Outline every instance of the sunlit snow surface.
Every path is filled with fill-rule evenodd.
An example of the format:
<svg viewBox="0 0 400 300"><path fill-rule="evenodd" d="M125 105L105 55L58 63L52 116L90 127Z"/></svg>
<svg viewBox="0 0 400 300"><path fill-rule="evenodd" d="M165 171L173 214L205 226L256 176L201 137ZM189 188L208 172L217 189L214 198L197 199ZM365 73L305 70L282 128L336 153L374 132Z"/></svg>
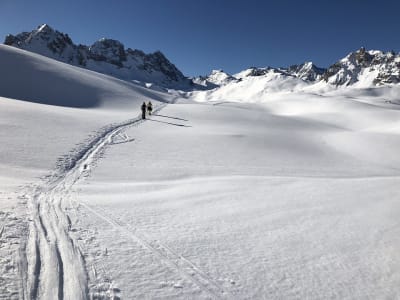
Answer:
<svg viewBox="0 0 400 300"><path fill-rule="evenodd" d="M230 83L216 91L195 93L188 99L175 100L172 96L121 83L101 75L101 80L115 90L122 86L115 106L111 94L101 96L87 109L34 104L35 99L23 101L0 98L1 149L0 157L0 298L13 299L36 296L42 299L118 298L132 299L395 299L400 297L400 228L399 179L400 115L396 87L334 90L328 87L310 86L284 79L262 85L254 79L240 89ZM166 105L153 100L158 111L145 122L136 119L143 99L156 99L175 103ZM81 72L93 90L99 77L96 73L75 70L68 74L82 89ZM45 60L54 70L62 72L64 65ZM31 72L44 69L33 63Z"/></svg>

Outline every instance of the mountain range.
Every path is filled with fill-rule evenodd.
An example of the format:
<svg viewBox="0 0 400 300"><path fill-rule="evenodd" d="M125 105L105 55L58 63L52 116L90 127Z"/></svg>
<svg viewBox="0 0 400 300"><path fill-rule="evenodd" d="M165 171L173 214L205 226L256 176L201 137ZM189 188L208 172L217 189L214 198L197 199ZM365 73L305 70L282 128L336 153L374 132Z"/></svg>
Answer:
<svg viewBox="0 0 400 300"><path fill-rule="evenodd" d="M154 85L167 88L186 90L195 90L214 89L227 84L240 82L244 77L257 77L261 78L266 75L272 73L285 77L291 77L296 78L306 83L311 84L322 82L335 86L360 86L365 87L392 84L400 83L400 54L373 50L368 51L363 48L350 53L345 57L327 68L321 68L316 66L311 62L279 68L267 67L262 68L253 67L233 75L228 74L221 70L213 70L210 75L191 78L187 77L159 51L147 54L140 50L128 48L126 49L122 43L113 39L103 38L88 46L74 43L69 35L55 30L46 23L31 32L23 32L16 35L7 34L4 44L46 56L62 62L112 76L123 80L132 81L148 87Z"/></svg>
<svg viewBox="0 0 400 300"><path fill-rule="evenodd" d="M180 88L187 86L191 83L160 51L158 51L146 55L143 51L129 48L125 49L124 45L120 42L116 40L104 38L97 41L90 46L82 45L76 45L68 35L55 30L47 24L45 24L30 32L25 32L15 35L7 35L4 44L12 46L39 54L66 63L116 77L120 79L131 81L133 80L143 82L154 83L165 87Z"/></svg>

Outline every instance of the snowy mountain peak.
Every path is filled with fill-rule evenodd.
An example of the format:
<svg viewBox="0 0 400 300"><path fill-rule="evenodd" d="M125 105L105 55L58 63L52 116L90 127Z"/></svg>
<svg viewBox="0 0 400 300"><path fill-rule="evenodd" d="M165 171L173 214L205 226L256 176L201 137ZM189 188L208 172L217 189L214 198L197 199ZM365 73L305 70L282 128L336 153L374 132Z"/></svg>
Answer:
<svg viewBox="0 0 400 300"><path fill-rule="evenodd" d="M279 69L275 68L268 67L260 68L256 67L253 67L246 69L234 75L234 77L238 79L242 79L248 77L257 77L264 76L269 73L282 73Z"/></svg>
<svg viewBox="0 0 400 300"><path fill-rule="evenodd" d="M400 83L400 55L396 54L392 51L388 52L384 52L376 50L370 50L368 51L363 47L356 51L349 53L346 57L329 67L323 75L323 80L331 84L338 85L351 85L356 84L362 86L389 84Z"/></svg>
<svg viewBox="0 0 400 300"><path fill-rule="evenodd" d="M15 35L7 35L4 43L8 45L43 55L53 59L101 73L113 76L124 80L148 83L154 83L165 87L180 88L186 88L191 86L191 82L159 51L150 54L146 54L140 50L126 49L122 43L114 39L104 38L98 40L90 46L80 45L74 44L69 36L54 29L47 24L43 24L36 29L30 32L25 32Z"/></svg>
<svg viewBox="0 0 400 300"><path fill-rule="evenodd" d="M259 68L253 67L234 75L237 78L255 77L266 76L269 74L274 74L278 76L290 76L295 77L310 83L315 82L323 81L336 86L347 85L356 85L360 87L364 87L387 84L393 84L400 83L400 55L393 52L385 52L377 50L367 50L363 47L355 51L350 53L345 57L326 69L318 67L311 62L307 62L297 65L293 65L287 68L275 68L269 67Z"/></svg>
<svg viewBox="0 0 400 300"><path fill-rule="evenodd" d="M325 69L321 68L318 67L311 62L305 62L305 63L298 65L293 65L286 69L284 70L291 75L307 81L316 81L321 79L322 75L325 71Z"/></svg>
<svg viewBox="0 0 400 300"><path fill-rule="evenodd" d="M227 73L222 70L212 70L211 74L207 77L207 79L208 81L218 85L221 85L229 83L229 82L237 80L236 78L231 75Z"/></svg>
<svg viewBox="0 0 400 300"><path fill-rule="evenodd" d="M206 76L201 76L193 78L192 81L200 87L205 87L209 89L219 87L227 84L231 82L235 82L239 80L238 79L220 69L216 69L211 71L210 75Z"/></svg>
<svg viewBox="0 0 400 300"><path fill-rule="evenodd" d="M97 61L105 61L118 66L123 67L122 61L126 61L126 53L124 49L124 45L120 42L116 40L112 39L102 38L94 43L93 45L89 47L89 51L91 58Z"/></svg>
<svg viewBox="0 0 400 300"><path fill-rule="evenodd" d="M50 33L54 32L54 29L47 24L42 24L44 25L39 26L37 30L37 33L41 33L42 32L47 34Z"/></svg>
<svg viewBox="0 0 400 300"><path fill-rule="evenodd" d="M299 65L293 65L287 68L275 68L269 67L259 68L253 67L243 71L235 75L236 78L255 77L264 76L269 74L273 74L283 76L287 76L296 77L306 81L315 81L320 79L325 70L325 69L317 67L311 62L307 62Z"/></svg>

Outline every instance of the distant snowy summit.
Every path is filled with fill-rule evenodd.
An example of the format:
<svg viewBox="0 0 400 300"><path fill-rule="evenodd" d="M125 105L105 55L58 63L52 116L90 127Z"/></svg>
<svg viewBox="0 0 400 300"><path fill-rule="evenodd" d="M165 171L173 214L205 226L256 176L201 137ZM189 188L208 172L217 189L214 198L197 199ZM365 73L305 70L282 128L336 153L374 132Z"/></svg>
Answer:
<svg viewBox="0 0 400 300"><path fill-rule="evenodd" d="M259 68L253 67L243 71L235 75L234 74L235 78L241 78L253 76L256 77L265 75L269 73L273 73L280 74L284 76L290 76L298 78L303 80L312 82L317 81L321 79L325 69L317 67L311 62L306 62L299 65L293 65L287 68L275 68L271 67Z"/></svg>
<svg viewBox="0 0 400 300"><path fill-rule="evenodd" d="M395 84L400 82L400 54L395 54L394 52L370 51L366 51L364 47L356 51L351 53L341 60L328 68L323 75L323 80L334 85L352 85L357 83L367 85L365 86L372 85Z"/></svg>
<svg viewBox="0 0 400 300"><path fill-rule="evenodd" d="M271 81L271 75L275 75L275 78L296 78L308 83L324 82L336 86L350 86L354 85L364 87L400 83L400 55L393 52L385 52L373 50L367 51L363 48L349 54L344 58L326 69L315 66L312 62L306 62L302 64L279 68L267 67L261 68L253 67L232 75L226 73L221 70L215 70L208 76L200 76L193 79L195 83L209 88L223 86L229 83L236 82L252 77L267 78Z"/></svg>
<svg viewBox="0 0 400 300"><path fill-rule="evenodd" d="M4 44L12 46L46 56L53 59L125 80L133 80L148 83L154 83L163 87L176 88L183 88L191 85L193 83L187 78L159 51L147 55L143 51L129 48L125 49L123 44L116 40L104 38L100 39L90 46L74 44L68 35L55 30L48 25L45 24L30 32L25 32L15 35L7 35Z"/></svg>
<svg viewBox="0 0 400 300"><path fill-rule="evenodd" d="M216 88L216 87L224 85L231 82L236 82L239 80L238 79L231 75L230 75L222 70L213 70L210 75L206 76L200 76L193 78L192 79L192 80L196 85L201 86L208 88Z"/></svg>

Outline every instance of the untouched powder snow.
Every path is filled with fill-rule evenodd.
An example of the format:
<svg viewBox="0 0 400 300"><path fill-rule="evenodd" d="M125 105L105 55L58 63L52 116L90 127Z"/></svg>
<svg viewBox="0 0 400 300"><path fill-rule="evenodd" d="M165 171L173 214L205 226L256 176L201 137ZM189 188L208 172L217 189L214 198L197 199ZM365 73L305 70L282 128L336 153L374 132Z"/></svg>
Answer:
<svg viewBox="0 0 400 300"><path fill-rule="evenodd" d="M0 152L0 298L13 299L328 299L398 299L400 285L399 178L400 116L397 87L336 89L270 73L261 76L244 78L233 86L230 82L216 90L193 93L189 99L183 99L73 67L13 48L0 46L0 59L5 68L0 69L0 120L2 145ZM143 122L138 117L140 104L151 99L155 106L154 114Z"/></svg>

